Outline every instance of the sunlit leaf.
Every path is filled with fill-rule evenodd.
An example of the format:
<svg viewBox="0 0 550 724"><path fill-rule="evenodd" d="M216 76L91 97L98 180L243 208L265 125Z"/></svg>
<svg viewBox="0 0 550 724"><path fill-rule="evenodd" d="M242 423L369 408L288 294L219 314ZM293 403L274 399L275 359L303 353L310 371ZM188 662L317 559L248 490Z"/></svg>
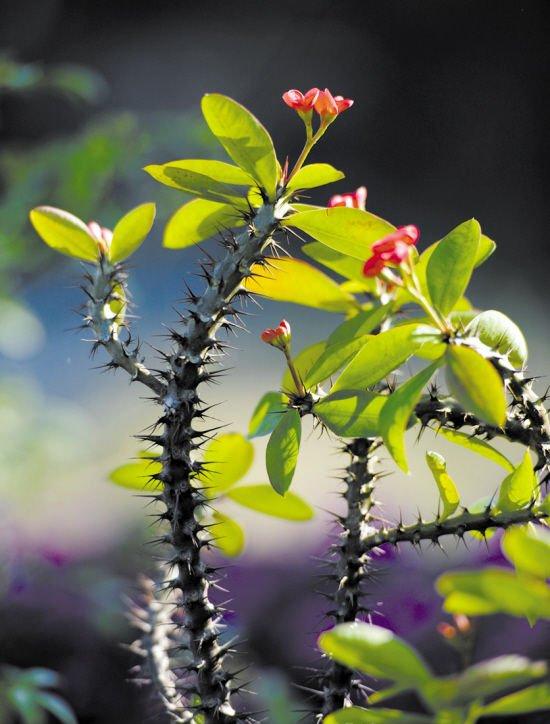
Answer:
<svg viewBox="0 0 550 724"><path fill-rule="evenodd" d="M279 392L267 392L260 400L255 408L249 424L248 435L249 438L260 437L271 433L278 423L282 414L286 411L287 396Z"/></svg>
<svg viewBox="0 0 550 724"><path fill-rule="evenodd" d="M326 163L314 163L302 167L293 177L287 186L287 190L308 189L318 187L335 182L344 178L345 174Z"/></svg>
<svg viewBox="0 0 550 724"><path fill-rule="evenodd" d="M426 451L426 461L438 488L443 506L439 519L441 521L445 520L455 512L460 502L460 497L454 481L447 472L445 459L439 453L432 451Z"/></svg>
<svg viewBox="0 0 550 724"><path fill-rule="evenodd" d="M506 418L506 399L503 381L498 373L491 363L474 350L463 346L450 345L446 353L447 369L447 379L450 391L455 398L467 410L490 424L500 427L504 425Z"/></svg>
<svg viewBox="0 0 550 724"><path fill-rule="evenodd" d="M362 389L372 385L379 381L406 361L419 347L420 343L414 341L414 334L418 325L411 324L390 329L372 337L353 358L345 368L333 387L332 391L344 389Z"/></svg>
<svg viewBox="0 0 550 724"><path fill-rule="evenodd" d="M214 511L212 516L215 522L210 528L215 544L223 554L229 557L235 557L241 554L244 548L245 539L242 527L232 519L218 511Z"/></svg>
<svg viewBox="0 0 550 724"><path fill-rule="evenodd" d="M98 247L86 225L81 219L63 210L47 206L39 206L30 211L30 220L37 233L47 245L59 252L69 256L87 261L98 261Z"/></svg>
<svg viewBox="0 0 550 724"><path fill-rule="evenodd" d="M258 485L241 486L234 488L227 493L227 497L248 508L275 517L293 521L303 521L310 520L313 516L313 509L299 496L289 491L282 498L270 485L256 484Z"/></svg>
<svg viewBox="0 0 550 724"><path fill-rule="evenodd" d="M109 479L114 483L119 486L135 490L145 490L147 491L161 489L163 484L159 481L153 480L152 476L161 472L162 468L162 464L153 459L144 458L123 465L110 472Z"/></svg>
<svg viewBox="0 0 550 724"><path fill-rule="evenodd" d="M334 374L350 360L367 342L371 338L370 334L365 336L352 339L345 342L339 342L326 347L322 354L309 371L305 380L306 388L310 388L326 379Z"/></svg>
<svg viewBox="0 0 550 724"><path fill-rule="evenodd" d="M380 421L380 413L388 397L369 392L354 390L342 390L329 395L315 404L312 413L334 433L343 437L373 437L379 435Z"/></svg>
<svg viewBox="0 0 550 724"><path fill-rule="evenodd" d="M219 94L208 94L203 97L201 105L205 119L212 132L236 164L256 180L260 187L264 188L270 198L274 200L279 173L279 169L272 140L265 128L246 108L229 97Z"/></svg>
<svg viewBox="0 0 550 724"><path fill-rule="evenodd" d="M531 459L530 452L526 451L521 463L503 480L500 487L497 505L500 510L505 511L513 511L526 507L535 499L538 494L538 484Z"/></svg>
<svg viewBox="0 0 550 724"><path fill-rule="evenodd" d="M223 162L211 160L200 160L191 159L173 161L163 164L155 164L147 166L143 169L156 180L165 185L215 202L224 203L229 202L233 205L238 205L242 208L246 208L246 199L247 187L253 184L253 180L239 168Z"/></svg>
<svg viewBox="0 0 550 724"><path fill-rule="evenodd" d="M358 314L340 324L330 335L327 340L328 346L345 343L352 340L363 336L377 329L388 314L392 305L382 305L369 310L359 312Z"/></svg>
<svg viewBox="0 0 550 724"><path fill-rule="evenodd" d="M373 677L392 680L400 684L420 685L432 677L427 665L420 656L410 645L387 629L377 626L359 622L341 624L319 636L319 645L322 651L343 665Z"/></svg>
<svg viewBox="0 0 550 724"><path fill-rule="evenodd" d="M284 225L300 230L318 241L335 250L364 261L369 255L373 243L395 230L393 225L369 212L358 209L343 207L334 207L298 213L284 219Z"/></svg>
<svg viewBox="0 0 550 724"><path fill-rule="evenodd" d="M504 553L518 571L525 572L543 579L550 579L550 531L544 526L529 524L524 526L515 526L508 529L503 538L501 546Z"/></svg>
<svg viewBox="0 0 550 724"><path fill-rule="evenodd" d="M252 443L245 437L239 433L227 433L217 437L206 446L203 457L203 470L197 477L206 488L209 495L216 495L226 491L245 476L253 462L254 450Z"/></svg>
<svg viewBox="0 0 550 724"><path fill-rule="evenodd" d="M364 285L364 288L368 288L369 284L374 288L374 281L366 278L363 274L363 269L364 261L347 255L337 251L319 242L312 242L304 244L301 248L302 252L319 263L323 265L345 278L357 281Z"/></svg>
<svg viewBox="0 0 550 724"><path fill-rule="evenodd" d="M308 376L310 370L322 355L326 348L326 342L322 341L313 344L301 350L299 354L295 356L293 360L295 369L303 382ZM281 389L288 392L296 393L297 389L289 369L287 367L283 375L281 383Z"/></svg>
<svg viewBox="0 0 550 724"><path fill-rule="evenodd" d="M373 708L365 709L357 707L349 707L332 713L323 719L323 724L384 724L387 722L398 724L433 724L433 717L405 712L393 709L385 709Z"/></svg>
<svg viewBox="0 0 550 724"><path fill-rule="evenodd" d="M291 258L280 259L270 259L269 266L258 265L252 268L252 276L248 277L243 285L248 291L278 301L290 302L331 312L346 312L358 306L351 294L344 293L335 281L316 268L304 261Z"/></svg>
<svg viewBox="0 0 550 724"><path fill-rule="evenodd" d="M458 226L440 241L431 255L426 268L426 280L431 299L436 308L445 315L452 311L456 303L463 295L469 283L474 268L481 232L479 224L476 220L472 219Z"/></svg>
<svg viewBox="0 0 550 724"><path fill-rule="evenodd" d="M169 220L164 231L163 245L168 248L175 249L185 248L213 236L223 230L232 227L244 226L245 222L244 217L230 205L201 199L194 199L178 209Z"/></svg>
<svg viewBox="0 0 550 724"><path fill-rule="evenodd" d="M495 310L488 310L477 315L466 327L465 334L476 337L484 344L502 354L507 355L511 363L517 367L523 367L527 360L528 353L526 341L519 327L505 315Z"/></svg>
<svg viewBox="0 0 550 724"><path fill-rule="evenodd" d="M272 433L266 449L266 466L271 485L279 495L284 496L291 484L294 474L297 462L301 438L301 419L297 410L291 409L285 413Z"/></svg>
<svg viewBox="0 0 550 724"><path fill-rule="evenodd" d="M388 396L380 414L380 433L388 450L399 467L405 472L409 471L405 447L405 433L414 408L420 397L422 391L434 374L439 366L439 362L435 362L402 384Z"/></svg>
<svg viewBox="0 0 550 724"><path fill-rule="evenodd" d="M481 709L480 714L489 717L502 715L507 716L518 714L525 714L540 711L550 710L550 684L544 683L529 687L496 700L486 705Z"/></svg>
<svg viewBox="0 0 550 724"><path fill-rule="evenodd" d="M437 430L438 435L453 443L468 449L477 454L494 462L510 472L514 470L514 466L509 459L500 452L485 441L462 432L443 427Z"/></svg>
<svg viewBox="0 0 550 724"><path fill-rule="evenodd" d="M154 203L144 203L125 214L117 223L113 231L113 236L109 251L109 257L112 262L118 262L125 259L135 252L147 236L151 229L155 218L156 208Z"/></svg>

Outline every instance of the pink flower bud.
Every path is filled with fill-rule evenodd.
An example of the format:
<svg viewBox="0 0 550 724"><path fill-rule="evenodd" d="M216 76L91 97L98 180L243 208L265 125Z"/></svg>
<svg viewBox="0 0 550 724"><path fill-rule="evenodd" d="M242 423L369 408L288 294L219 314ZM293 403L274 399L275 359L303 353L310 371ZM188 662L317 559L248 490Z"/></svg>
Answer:
<svg viewBox="0 0 550 724"><path fill-rule="evenodd" d="M301 113L311 112L320 92L318 88L312 88L304 94L300 90L292 89L283 94L282 98L289 107Z"/></svg>
<svg viewBox="0 0 550 724"><path fill-rule="evenodd" d="M287 347L291 340L291 328L289 323L283 319L276 328L268 328L263 331L260 336L262 341L280 349Z"/></svg>
<svg viewBox="0 0 550 724"><path fill-rule="evenodd" d="M113 237L113 233L110 229L100 226L96 221L90 221L87 225L90 234L97 243L99 248L103 254L108 254L109 248Z"/></svg>
<svg viewBox="0 0 550 724"><path fill-rule="evenodd" d="M341 206L351 208L356 208L366 210L367 189L364 185L356 189L356 191L343 194L338 194L334 195L329 199L328 206L329 208Z"/></svg>
<svg viewBox="0 0 550 724"><path fill-rule="evenodd" d="M336 116L341 112L351 107L354 101L351 99L346 99L342 96L338 96L334 97L327 87L324 91L320 91L314 105L316 111L322 118L325 117Z"/></svg>

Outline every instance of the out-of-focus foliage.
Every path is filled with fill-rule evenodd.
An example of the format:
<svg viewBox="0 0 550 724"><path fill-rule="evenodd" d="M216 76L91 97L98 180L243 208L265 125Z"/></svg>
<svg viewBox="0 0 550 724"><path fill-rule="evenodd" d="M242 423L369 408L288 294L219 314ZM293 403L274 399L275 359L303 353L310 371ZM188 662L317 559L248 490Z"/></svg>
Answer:
<svg viewBox="0 0 550 724"><path fill-rule="evenodd" d="M60 686L61 682L60 677L52 670L41 668L35 668L24 670L9 666L1 666L0 671L0 721L7 724L16 715L23 724L45 724L49 721L48 714L52 715L56 721L66 724L77 724L77 720L68 704L58 695L49 691Z"/></svg>

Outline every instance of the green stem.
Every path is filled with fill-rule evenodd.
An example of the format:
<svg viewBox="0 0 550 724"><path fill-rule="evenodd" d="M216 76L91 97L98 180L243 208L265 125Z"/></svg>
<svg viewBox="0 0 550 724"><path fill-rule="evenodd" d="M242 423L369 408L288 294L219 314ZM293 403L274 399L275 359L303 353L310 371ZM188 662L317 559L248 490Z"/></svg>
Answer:
<svg viewBox="0 0 550 724"><path fill-rule="evenodd" d="M285 345L282 349L286 359L289 370L298 393L301 397L305 397L306 391L302 381L295 366L291 356L289 347Z"/></svg>

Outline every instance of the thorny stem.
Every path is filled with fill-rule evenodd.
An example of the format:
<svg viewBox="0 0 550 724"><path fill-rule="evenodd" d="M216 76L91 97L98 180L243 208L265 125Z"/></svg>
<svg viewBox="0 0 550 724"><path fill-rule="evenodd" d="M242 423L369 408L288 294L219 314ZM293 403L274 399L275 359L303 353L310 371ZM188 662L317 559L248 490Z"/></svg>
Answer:
<svg viewBox="0 0 550 724"><path fill-rule="evenodd" d="M332 563L335 569L332 579L336 580L337 588L333 595L334 608L331 612L336 624L354 621L363 610L361 600L364 593L362 586L368 575L369 557L361 545L370 519L370 511L374 503L374 492L376 475L373 469L376 461L373 453L379 444L376 440L357 438L345 447L351 456L345 477L346 489L344 495L347 506L346 512L342 520L342 529L339 542L333 547L336 558ZM353 674L352 670L331 660L322 680L322 715L325 716L334 711L352 704Z"/></svg>

